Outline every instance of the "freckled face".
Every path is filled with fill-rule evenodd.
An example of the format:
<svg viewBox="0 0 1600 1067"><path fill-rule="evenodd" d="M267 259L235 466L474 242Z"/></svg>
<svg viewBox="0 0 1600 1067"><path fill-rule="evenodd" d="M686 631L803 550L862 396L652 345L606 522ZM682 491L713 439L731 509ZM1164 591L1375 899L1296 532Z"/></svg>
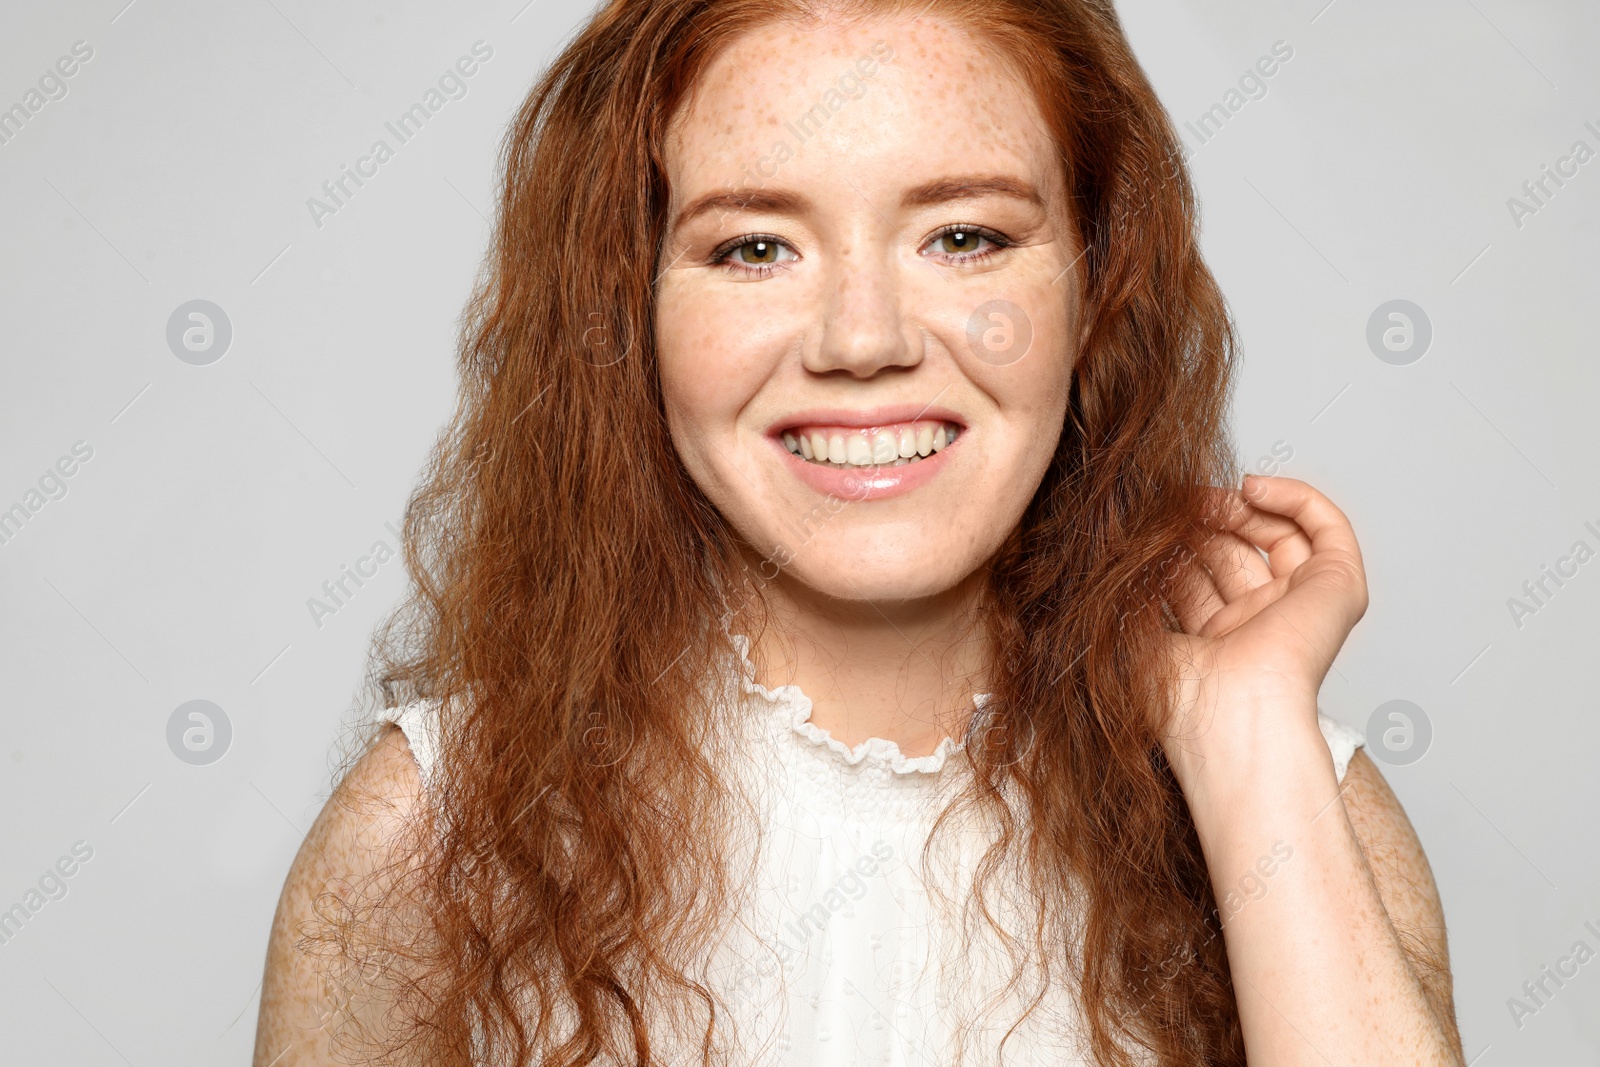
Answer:
<svg viewBox="0 0 1600 1067"><path fill-rule="evenodd" d="M720 53L676 118L665 150L671 197L657 296L657 346L670 430L682 460L702 490L754 550L817 592L848 599L906 599L944 593L984 565L1015 526L1043 476L1061 432L1078 337L1077 238L1067 209L1062 166L1030 90L989 45L955 25L923 17L863 24L772 25L750 31Z"/></svg>

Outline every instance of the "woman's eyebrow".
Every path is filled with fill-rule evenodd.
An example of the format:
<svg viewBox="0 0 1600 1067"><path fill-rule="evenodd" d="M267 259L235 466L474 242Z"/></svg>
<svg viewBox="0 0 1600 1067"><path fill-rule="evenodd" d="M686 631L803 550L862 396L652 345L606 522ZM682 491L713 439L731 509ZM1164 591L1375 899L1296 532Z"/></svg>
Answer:
<svg viewBox="0 0 1600 1067"><path fill-rule="evenodd" d="M699 197L680 211L673 224L675 230L703 215L719 209L725 212L748 211L776 214L802 214L810 205L806 198L798 194L780 190L748 189L744 190L719 190Z"/></svg>
<svg viewBox="0 0 1600 1067"><path fill-rule="evenodd" d="M980 175L939 178L907 190L900 200L903 207L923 207L960 199L972 199L988 195L998 195L1022 200L1041 208L1045 206L1043 198L1033 184L1009 175ZM810 202L800 194L784 190L752 189L739 190L723 189L699 197L680 211L673 224L675 230L712 211L750 211L774 214L802 215L810 206Z"/></svg>
<svg viewBox="0 0 1600 1067"><path fill-rule="evenodd" d="M937 179L911 189L902 198L902 207L922 207L959 199L970 199L988 195L999 195L1022 200L1041 208L1045 206L1044 199L1033 184L1011 175L969 175Z"/></svg>

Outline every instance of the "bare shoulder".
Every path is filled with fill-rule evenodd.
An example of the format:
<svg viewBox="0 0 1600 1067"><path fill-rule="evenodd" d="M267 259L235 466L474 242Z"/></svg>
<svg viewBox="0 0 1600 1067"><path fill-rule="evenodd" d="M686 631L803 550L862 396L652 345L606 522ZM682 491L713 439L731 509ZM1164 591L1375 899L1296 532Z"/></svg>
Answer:
<svg viewBox="0 0 1600 1067"><path fill-rule="evenodd" d="M381 1014L382 1004L361 1003L368 990L341 988L324 977L317 958L302 945L302 940L328 910L349 902L352 887L368 884L381 892L393 879L401 832L422 797L422 779L403 732L388 726L336 787L298 851L281 892L269 941L254 1054L255 1067L318 1067L343 1062L335 1057L332 1031L347 1013Z"/></svg>
<svg viewBox="0 0 1600 1067"><path fill-rule="evenodd" d="M1386 779L1364 749L1356 749L1343 780L1344 805L1385 908L1417 977L1427 992L1437 1017L1459 1046L1459 1034L1453 1003L1453 989L1443 908L1434 876L1416 831Z"/></svg>

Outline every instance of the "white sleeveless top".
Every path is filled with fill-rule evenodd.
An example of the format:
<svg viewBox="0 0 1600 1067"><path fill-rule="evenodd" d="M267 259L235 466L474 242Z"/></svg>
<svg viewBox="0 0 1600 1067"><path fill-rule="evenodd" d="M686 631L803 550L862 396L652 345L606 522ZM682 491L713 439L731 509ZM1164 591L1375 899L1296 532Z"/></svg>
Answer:
<svg viewBox="0 0 1600 1067"><path fill-rule="evenodd" d="M961 938L962 923L936 907L925 880L933 876L957 900L990 838L980 832L958 831L956 850L932 861L944 875L922 868L923 844L966 764L962 744L947 736L930 756L904 757L895 741L872 737L851 749L809 721L813 702L795 685L768 689L756 681L746 638L732 634L741 662L741 694L751 710L750 760L743 772L764 812L756 859L759 876L704 973L732 1010L742 1053L732 1061L767 1067L890 1067L963 1064L1084 1067L1092 1062L1075 1037L1081 1030L1076 1002L1057 971L1040 1004L1000 1049L1000 1041L1036 992L1025 980L1007 997L998 995L1012 975L1011 958L980 922L975 941ZM436 755L435 704L418 703L384 713L404 731L426 786ZM1341 782L1362 734L1319 713L1318 722ZM690 1064L698 1060L679 1049L663 1062ZM1142 1049L1129 1048L1137 1063L1153 1062ZM1026 941L1025 924L1007 925ZM1000 915L1019 916L1000 901ZM990 898L1007 878L991 882Z"/></svg>

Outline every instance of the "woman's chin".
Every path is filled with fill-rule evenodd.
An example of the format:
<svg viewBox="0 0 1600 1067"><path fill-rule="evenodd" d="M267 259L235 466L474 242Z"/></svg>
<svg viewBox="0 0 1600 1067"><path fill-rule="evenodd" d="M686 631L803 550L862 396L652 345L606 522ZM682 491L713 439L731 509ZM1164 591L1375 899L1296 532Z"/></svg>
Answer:
<svg viewBox="0 0 1600 1067"><path fill-rule="evenodd" d="M783 574L820 594L843 600L866 601L901 601L935 597L950 591L969 577L981 561L973 560L969 566L945 545L943 551L907 554L901 545L887 555L858 551L839 551L830 546L816 546L821 551L812 551L809 545L782 566Z"/></svg>

